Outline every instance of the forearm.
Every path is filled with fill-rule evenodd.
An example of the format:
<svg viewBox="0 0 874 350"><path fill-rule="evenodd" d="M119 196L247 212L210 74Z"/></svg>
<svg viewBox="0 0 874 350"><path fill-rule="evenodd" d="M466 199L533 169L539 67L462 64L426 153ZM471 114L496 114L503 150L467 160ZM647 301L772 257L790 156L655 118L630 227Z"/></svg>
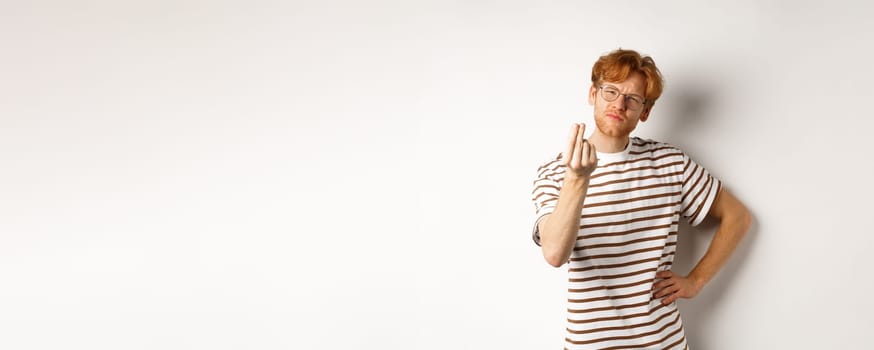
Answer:
<svg viewBox="0 0 874 350"><path fill-rule="evenodd" d="M577 181L565 181L559 194L557 206L553 212L540 222L539 226L541 247L545 259L553 266L558 267L567 262L575 245L579 229L581 212L584 204L585 196L588 186L588 179L581 179Z"/></svg>
<svg viewBox="0 0 874 350"><path fill-rule="evenodd" d="M732 212L732 215L721 218L721 222L713 238L707 251L689 275L700 291L717 273L727 261L739 243L745 235L751 223L751 216L744 206L741 205Z"/></svg>
<svg viewBox="0 0 874 350"><path fill-rule="evenodd" d="M571 129L567 149L562 155L565 172L558 198L558 202L553 212L542 219L538 227L542 251L545 258L550 265L558 267L567 262L575 245L579 229L581 213L591 174L597 167L597 159L595 147L585 140L585 124L575 124Z"/></svg>

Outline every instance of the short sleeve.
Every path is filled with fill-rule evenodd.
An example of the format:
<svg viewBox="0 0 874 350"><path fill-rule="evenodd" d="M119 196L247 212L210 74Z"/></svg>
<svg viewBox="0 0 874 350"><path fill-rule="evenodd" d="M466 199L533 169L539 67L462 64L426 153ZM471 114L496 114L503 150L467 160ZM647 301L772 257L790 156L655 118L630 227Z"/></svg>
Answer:
<svg viewBox="0 0 874 350"><path fill-rule="evenodd" d="M692 160L685 154L683 154L684 164L682 191L682 202L681 213L683 217L687 219L692 226L700 224L709 212L721 187L721 182L710 174L706 169Z"/></svg>
<svg viewBox="0 0 874 350"><path fill-rule="evenodd" d="M532 232L532 238L539 247L540 243L540 238L538 225L544 216L553 212L557 204L560 190L565 168L561 163L561 153L555 159L539 167L533 185L532 198L535 208L535 220Z"/></svg>

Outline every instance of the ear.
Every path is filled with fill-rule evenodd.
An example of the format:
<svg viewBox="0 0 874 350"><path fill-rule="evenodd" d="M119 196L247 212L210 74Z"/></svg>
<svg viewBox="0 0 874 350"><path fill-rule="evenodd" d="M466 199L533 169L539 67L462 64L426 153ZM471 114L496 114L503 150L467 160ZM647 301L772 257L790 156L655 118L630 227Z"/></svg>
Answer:
<svg viewBox="0 0 874 350"><path fill-rule="evenodd" d="M597 89L594 85L594 84L590 86L590 90L588 96L588 104L590 105L594 105L595 99L596 99Z"/></svg>
<svg viewBox="0 0 874 350"><path fill-rule="evenodd" d="M642 112L639 118L640 121L642 122L646 122L648 118L651 108L650 106L646 106Z"/></svg>

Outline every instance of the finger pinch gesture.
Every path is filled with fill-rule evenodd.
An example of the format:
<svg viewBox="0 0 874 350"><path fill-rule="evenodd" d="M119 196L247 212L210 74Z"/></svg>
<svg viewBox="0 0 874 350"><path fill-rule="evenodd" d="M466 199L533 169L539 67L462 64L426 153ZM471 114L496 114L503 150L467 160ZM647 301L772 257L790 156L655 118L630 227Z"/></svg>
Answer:
<svg viewBox="0 0 874 350"><path fill-rule="evenodd" d="M585 130L586 128L584 123L580 123L572 126L566 151L564 154L564 164L567 168L566 173L566 177L575 178L583 178L587 179L597 167L597 158L595 146L585 139Z"/></svg>

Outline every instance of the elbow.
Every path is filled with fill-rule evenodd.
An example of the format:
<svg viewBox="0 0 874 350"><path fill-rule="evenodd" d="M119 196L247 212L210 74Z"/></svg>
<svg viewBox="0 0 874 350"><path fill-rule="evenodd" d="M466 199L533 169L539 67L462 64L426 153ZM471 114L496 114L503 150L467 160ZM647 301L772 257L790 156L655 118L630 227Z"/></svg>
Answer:
<svg viewBox="0 0 874 350"><path fill-rule="evenodd" d="M735 219L735 224L738 228L741 235L745 235L752 225L753 221L752 215L748 209L744 207L741 207Z"/></svg>
<svg viewBox="0 0 874 350"><path fill-rule="evenodd" d="M742 218L742 223L745 233L752 226L753 220L752 214L747 210L745 210L743 215Z"/></svg>
<svg viewBox="0 0 874 350"><path fill-rule="evenodd" d="M553 267L558 268L560 268L564 263L561 259L551 258L547 257L546 259L548 264Z"/></svg>
<svg viewBox="0 0 874 350"><path fill-rule="evenodd" d="M741 215L740 219L741 227L743 227L745 233L746 231L750 229L751 226L753 226L753 215L745 206L744 209Z"/></svg>
<svg viewBox="0 0 874 350"><path fill-rule="evenodd" d="M569 257L562 253L555 250L551 250L544 247L543 252L544 257L548 264L556 268L560 267L567 262Z"/></svg>
<svg viewBox="0 0 874 350"><path fill-rule="evenodd" d="M552 267L559 268L564 264L560 259L556 259L547 257L546 259L548 264L552 266Z"/></svg>

